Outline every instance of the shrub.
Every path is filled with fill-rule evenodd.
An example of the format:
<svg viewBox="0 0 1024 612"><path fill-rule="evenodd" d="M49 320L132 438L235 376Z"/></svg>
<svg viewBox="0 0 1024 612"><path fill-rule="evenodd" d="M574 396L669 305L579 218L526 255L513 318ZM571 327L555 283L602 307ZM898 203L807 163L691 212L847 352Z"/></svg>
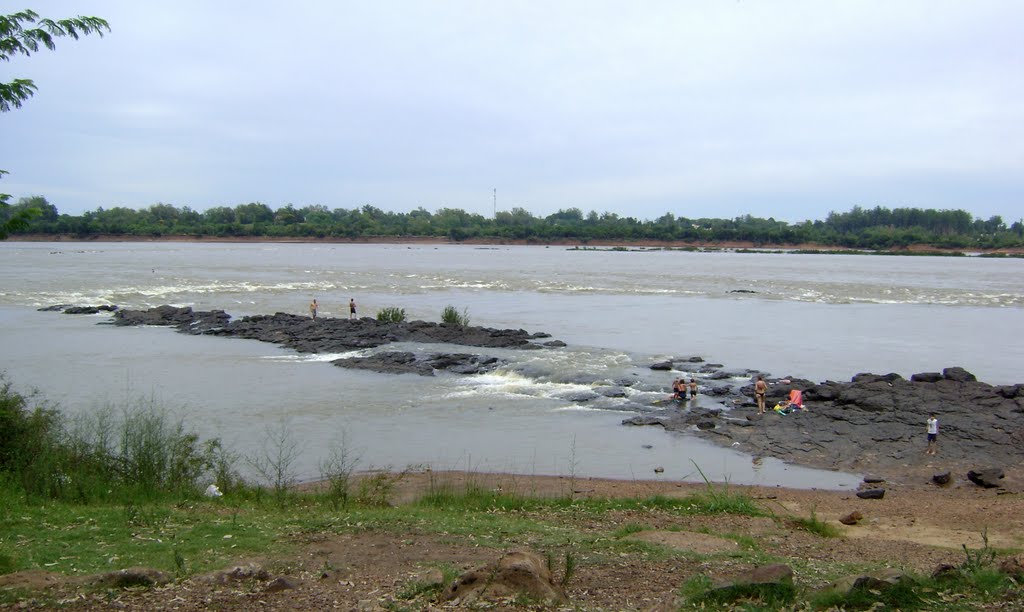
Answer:
<svg viewBox="0 0 1024 612"><path fill-rule="evenodd" d="M329 457L320 461L319 466L321 480L327 484L326 497L335 510L348 506L351 497L354 472L359 459L355 454L348 439L347 430L342 430L339 436L331 446Z"/></svg>
<svg viewBox="0 0 1024 612"><path fill-rule="evenodd" d="M230 457L221 450L219 439L200 444L197 434L187 431L182 421L173 419L168 411L153 404L141 402L122 408L119 417L113 406L105 406L69 421L57 409L41 406L30 410L28 399L5 382L0 387L0 472L25 495L84 502L116 496L153 496L166 493L193 494L198 492L201 480L214 476L225 479L233 474Z"/></svg>
<svg viewBox="0 0 1024 612"><path fill-rule="evenodd" d="M462 327L469 326L470 320L468 313L468 309L464 308L461 314L453 305L448 305L442 310L441 319L443 323Z"/></svg>
<svg viewBox="0 0 1024 612"><path fill-rule="evenodd" d="M396 307L391 306L380 309L377 313L376 320L380 322L395 323L405 322L406 318L406 314L404 309Z"/></svg>

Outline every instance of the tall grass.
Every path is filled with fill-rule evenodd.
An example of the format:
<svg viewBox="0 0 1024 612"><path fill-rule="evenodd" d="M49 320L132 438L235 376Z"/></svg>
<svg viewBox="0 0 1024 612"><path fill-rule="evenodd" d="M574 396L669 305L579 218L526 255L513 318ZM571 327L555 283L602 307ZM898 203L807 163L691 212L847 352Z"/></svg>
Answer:
<svg viewBox="0 0 1024 612"><path fill-rule="evenodd" d="M80 502L108 499L151 498L163 495L194 495L210 480L228 488L238 480L232 458L216 439L201 443L197 434L187 430L182 420L149 400L137 400L120 408L108 404L70 420L54 408L42 403L32 406L32 397L19 394L6 380L0 387L0 474L8 487L15 487L24 496Z"/></svg>

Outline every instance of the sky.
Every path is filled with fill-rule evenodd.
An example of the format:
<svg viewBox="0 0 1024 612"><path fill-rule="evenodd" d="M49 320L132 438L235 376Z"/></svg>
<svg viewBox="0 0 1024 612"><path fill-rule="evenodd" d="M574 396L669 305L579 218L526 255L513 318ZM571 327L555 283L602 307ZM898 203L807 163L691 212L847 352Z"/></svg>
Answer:
<svg viewBox="0 0 1024 612"><path fill-rule="evenodd" d="M366 204L394 212L456 208L488 216L518 207L540 217L571 208L636 217L730 218L745 215L797 222L862 207L962 209L981 219L1000 214L1009 224L1024 214L1024 3L999 0L871 0L823 2L819 0L579 0L198 1L50 0L32 8L45 17L100 16L112 26L106 36L57 40L57 49L0 63L0 81L31 77L39 90L23 107L0 115L0 191L20 198L41 195L65 214L120 206L141 209L161 202L195 210L251 203L352 209Z"/></svg>

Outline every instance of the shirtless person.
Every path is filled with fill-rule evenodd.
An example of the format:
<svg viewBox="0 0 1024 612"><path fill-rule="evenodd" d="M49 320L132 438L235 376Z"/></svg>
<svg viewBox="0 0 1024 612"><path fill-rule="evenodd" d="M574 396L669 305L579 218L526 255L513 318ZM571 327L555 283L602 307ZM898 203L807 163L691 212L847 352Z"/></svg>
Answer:
<svg viewBox="0 0 1024 612"><path fill-rule="evenodd" d="M689 383L690 399L692 400L696 398L698 391L698 386L695 378L691 378Z"/></svg>
<svg viewBox="0 0 1024 612"><path fill-rule="evenodd" d="M316 321L318 309L318 304L316 299L314 299L309 306L309 311L312 319Z"/></svg>
<svg viewBox="0 0 1024 612"><path fill-rule="evenodd" d="M756 399L758 410L758 414L765 414L765 408L766 392L768 387L762 376L759 375L755 383L754 388L755 399Z"/></svg>
<svg viewBox="0 0 1024 612"><path fill-rule="evenodd" d="M672 400L681 401L686 399L686 386L685 382L681 379L675 379L672 384L673 393L671 397Z"/></svg>

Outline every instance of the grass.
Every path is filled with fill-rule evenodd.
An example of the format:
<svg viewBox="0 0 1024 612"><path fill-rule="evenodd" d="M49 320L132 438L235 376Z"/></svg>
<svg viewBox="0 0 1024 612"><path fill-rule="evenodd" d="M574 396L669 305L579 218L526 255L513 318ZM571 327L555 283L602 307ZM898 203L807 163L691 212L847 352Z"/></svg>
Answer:
<svg viewBox="0 0 1024 612"><path fill-rule="evenodd" d="M799 517L792 517L788 520L789 524L795 527L825 538L837 538L841 536L840 530L832 524L819 520L813 507L808 518Z"/></svg>

